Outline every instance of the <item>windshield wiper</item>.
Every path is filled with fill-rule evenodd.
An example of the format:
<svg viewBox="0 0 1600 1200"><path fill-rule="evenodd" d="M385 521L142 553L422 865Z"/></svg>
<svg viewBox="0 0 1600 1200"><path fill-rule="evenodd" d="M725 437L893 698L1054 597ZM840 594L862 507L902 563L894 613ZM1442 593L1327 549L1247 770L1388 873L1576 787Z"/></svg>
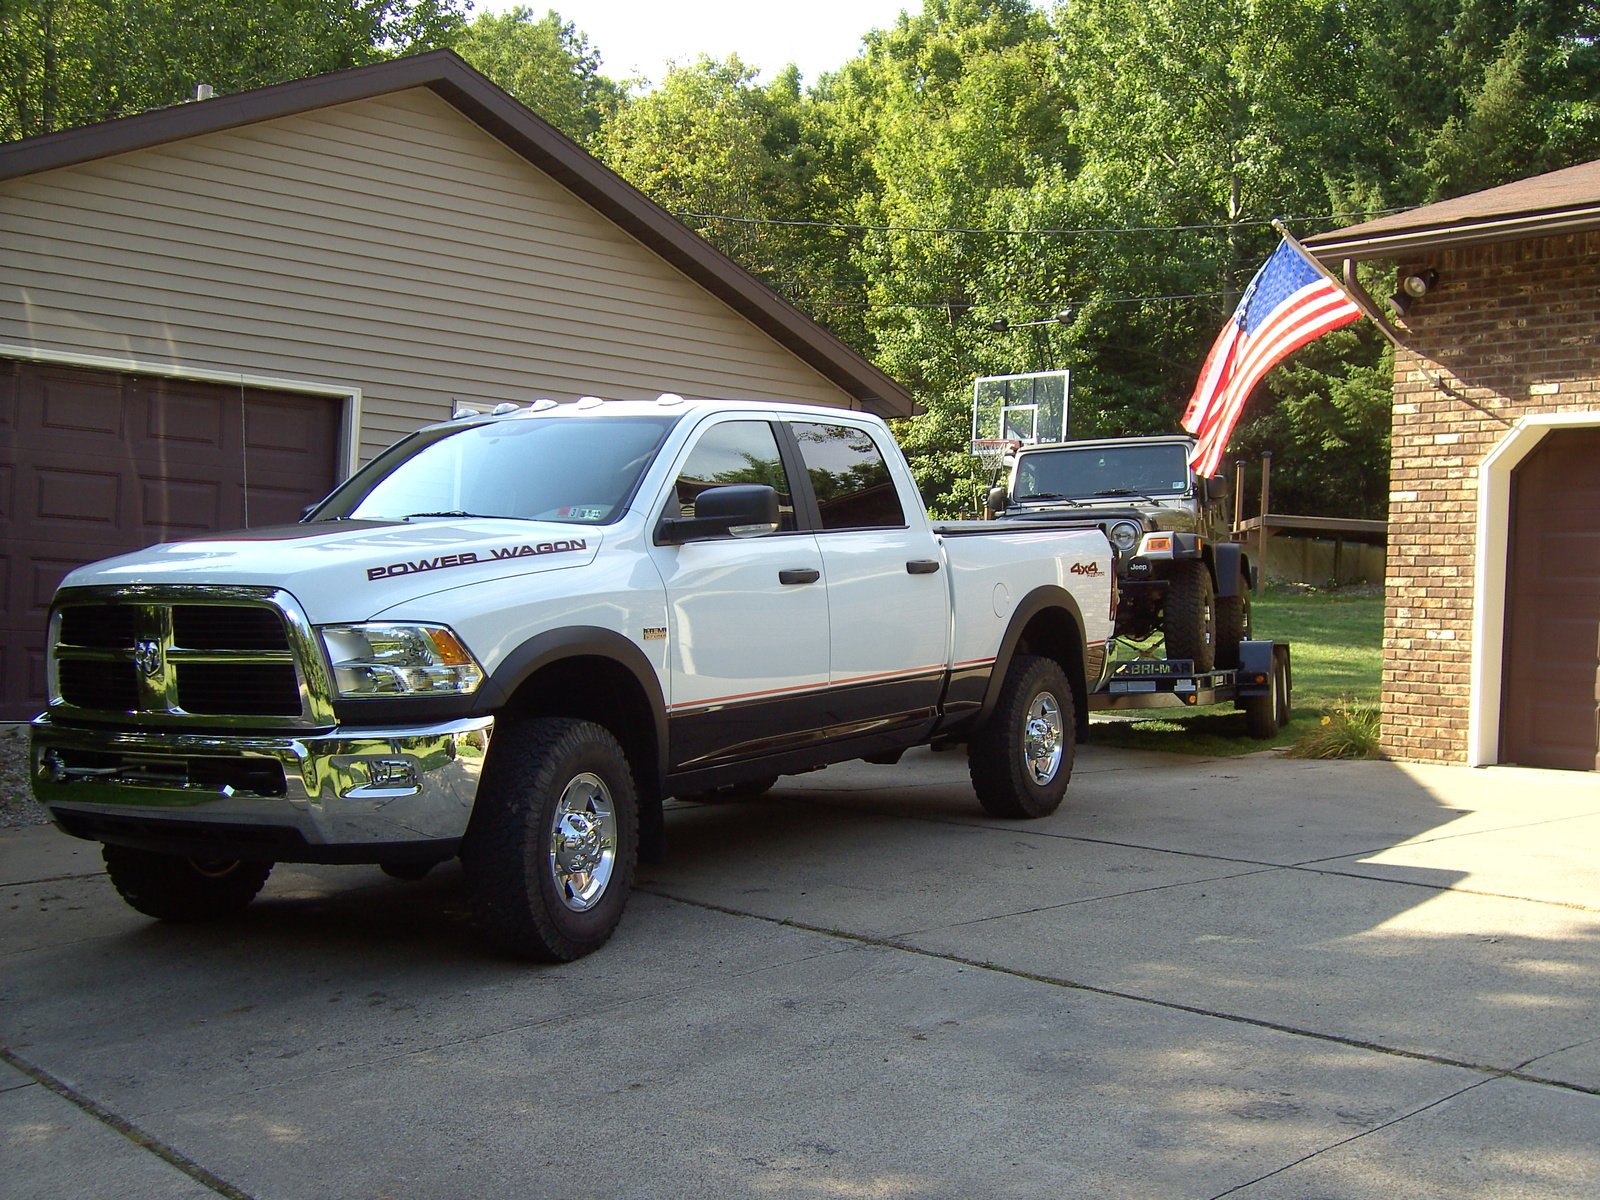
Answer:
<svg viewBox="0 0 1600 1200"><path fill-rule="evenodd" d="M407 514L399 519L409 521L416 518L472 518L495 519L486 514L479 514L458 510L449 511L421 512Z"/></svg>
<svg viewBox="0 0 1600 1200"><path fill-rule="evenodd" d="M1061 494L1050 492L1038 492L1023 495L1015 498L1019 501L1037 500L1062 501L1075 506L1082 506L1081 500Z"/></svg>
<svg viewBox="0 0 1600 1200"><path fill-rule="evenodd" d="M1140 498L1155 504L1161 504L1162 501L1144 492L1125 488L1104 489L1093 493L1093 497L1115 497L1128 496Z"/></svg>

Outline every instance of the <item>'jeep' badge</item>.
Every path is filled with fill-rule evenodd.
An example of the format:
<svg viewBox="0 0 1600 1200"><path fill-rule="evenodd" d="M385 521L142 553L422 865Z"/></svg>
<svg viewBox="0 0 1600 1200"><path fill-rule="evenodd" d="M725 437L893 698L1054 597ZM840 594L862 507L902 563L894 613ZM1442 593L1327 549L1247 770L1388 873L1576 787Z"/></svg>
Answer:
<svg viewBox="0 0 1600 1200"><path fill-rule="evenodd" d="M151 639L140 639L135 642L134 655L134 665L146 678L154 678L161 673L163 666L161 647L158 641Z"/></svg>

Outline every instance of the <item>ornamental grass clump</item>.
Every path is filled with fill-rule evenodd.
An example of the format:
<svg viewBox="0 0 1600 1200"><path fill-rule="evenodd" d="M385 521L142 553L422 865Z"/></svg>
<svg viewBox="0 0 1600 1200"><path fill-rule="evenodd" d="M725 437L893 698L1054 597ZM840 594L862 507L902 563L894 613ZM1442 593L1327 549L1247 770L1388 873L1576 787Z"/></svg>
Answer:
<svg viewBox="0 0 1600 1200"><path fill-rule="evenodd" d="M1380 756L1381 707L1378 703L1340 700L1324 711L1317 725L1299 739L1288 751L1290 757L1322 759L1368 759Z"/></svg>

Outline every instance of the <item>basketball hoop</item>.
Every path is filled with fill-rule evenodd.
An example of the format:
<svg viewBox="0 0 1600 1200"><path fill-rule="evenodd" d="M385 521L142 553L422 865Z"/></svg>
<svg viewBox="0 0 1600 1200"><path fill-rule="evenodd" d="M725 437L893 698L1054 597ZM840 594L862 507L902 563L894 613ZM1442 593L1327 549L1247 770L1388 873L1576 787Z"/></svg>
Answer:
<svg viewBox="0 0 1600 1200"><path fill-rule="evenodd" d="M978 459L982 468L990 472L997 472L1003 468L1005 456L1018 452L1021 446L1021 441L1010 439L971 439L970 450L972 456Z"/></svg>

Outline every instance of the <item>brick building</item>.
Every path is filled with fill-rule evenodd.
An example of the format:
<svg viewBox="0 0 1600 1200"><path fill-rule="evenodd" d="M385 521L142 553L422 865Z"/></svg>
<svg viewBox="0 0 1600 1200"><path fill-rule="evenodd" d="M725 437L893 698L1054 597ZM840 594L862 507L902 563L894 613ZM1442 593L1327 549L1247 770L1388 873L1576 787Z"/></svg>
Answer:
<svg viewBox="0 0 1600 1200"><path fill-rule="evenodd" d="M1412 284L1397 324L1384 650L1383 748L1395 758L1476 765L1499 763L1591 770L1600 765L1600 307L1600 161L1548 174L1308 239L1307 248L1328 267L1353 279L1354 262L1380 258L1397 263L1397 292Z"/></svg>

